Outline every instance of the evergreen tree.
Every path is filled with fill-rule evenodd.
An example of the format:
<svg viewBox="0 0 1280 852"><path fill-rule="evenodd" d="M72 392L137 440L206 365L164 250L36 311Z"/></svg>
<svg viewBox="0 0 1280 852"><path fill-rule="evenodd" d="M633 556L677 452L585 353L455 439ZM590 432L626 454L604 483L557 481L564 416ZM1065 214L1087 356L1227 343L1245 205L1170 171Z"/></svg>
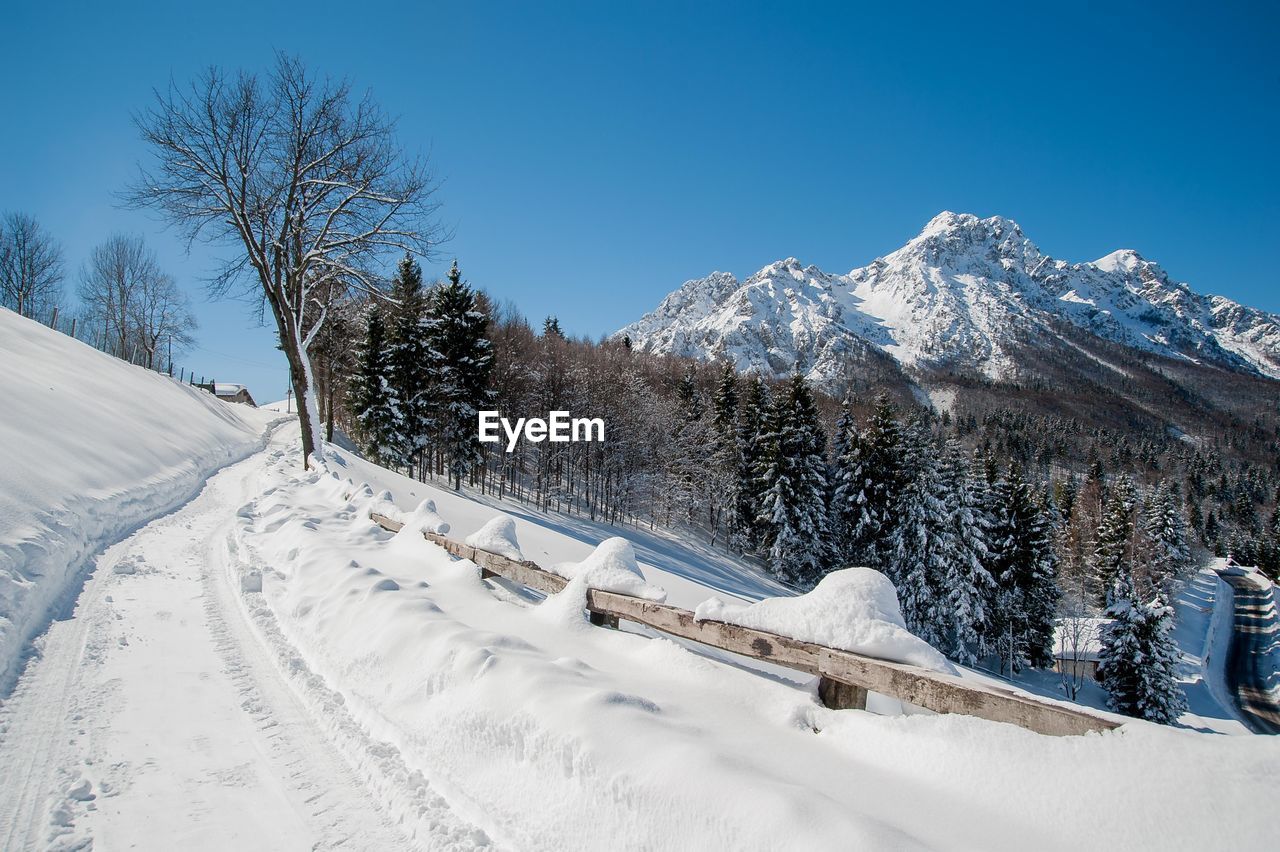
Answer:
<svg viewBox="0 0 1280 852"><path fill-rule="evenodd" d="M462 479L483 459L483 449L479 441L477 428L478 410L490 407L492 398L488 383L493 361L491 342L487 339L488 317L478 306L474 291L462 280L456 260L449 273L448 282L436 288L431 299L426 326L434 384L434 395L438 413L440 442L448 460L448 472L455 489L460 489Z"/></svg>
<svg viewBox="0 0 1280 852"><path fill-rule="evenodd" d="M1151 583L1169 592L1171 582L1183 576L1190 569L1192 562L1187 536L1187 523L1182 511L1179 498L1164 482L1159 482L1149 495L1144 507L1144 533L1148 544L1149 574Z"/></svg>
<svg viewBox="0 0 1280 852"><path fill-rule="evenodd" d="M757 519L763 531L762 546L766 548L771 569L780 579L808 588L820 580L825 562L823 548L826 531L826 486L825 437L822 432L815 401L803 377L797 373L792 379L786 393L779 394L770 410L762 440L764 448L759 475L764 495Z"/></svg>
<svg viewBox="0 0 1280 852"><path fill-rule="evenodd" d="M696 386L694 369L691 365L685 371L677 388L677 399L682 417L685 422L692 422L701 418L703 411L701 399Z"/></svg>
<svg viewBox="0 0 1280 852"><path fill-rule="evenodd" d="M1136 596L1128 566L1122 563L1109 592L1107 614L1112 620L1103 630L1098 674L1101 685L1107 690L1109 705L1117 712L1164 724L1172 724L1186 708L1185 698L1177 682L1176 667L1180 656L1171 636L1172 611L1161 594L1150 604L1143 604Z"/></svg>
<svg viewBox="0 0 1280 852"><path fill-rule="evenodd" d="M988 555L987 540L991 522L986 510L985 479L981 472L969 469L957 441L949 440L944 449L940 471L946 513L951 525L951 549L947 556L943 587L945 593L947 634L943 647L948 655L964 664L971 665L988 652L985 636L988 625L987 602L993 598L996 584L984 564Z"/></svg>
<svg viewBox="0 0 1280 852"><path fill-rule="evenodd" d="M758 521L764 497L759 473L764 463L766 422L771 403L768 391L759 375L754 374L749 378L738 421L737 432L739 453L732 495L734 524L731 539L735 547L744 552L757 551L761 543L761 527Z"/></svg>
<svg viewBox="0 0 1280 852"><path fill-rule="evenodd" d="M718 433L723 434L732 432L736 426L739 399L738 395L737 374L733 364L727 360L722 363L720 375L713 398L713 421Z"/></svg>
<svg viewBox="0 0 1280 852"><path fill-rule="evenodd" d="M398 407L398 439L397 454L400 464L413 465L427 446L433 425L431 392L432 368L425 325L427 316L427 297L423 287L421 269L411 254L407 254L399 263L390 296L394 306L390 311L390 325L388 336L388 379L394 391Z"/></svg>
<svg viewBox="0 0 1280 852"><path fill-rule="evenodd" d="M701 485L706 481L708 470L707 460L709 425L702 420L703 409L701 399L696 386L694 369L690 365L684 372L676 390L677 416L672 428L672 442L668 450L672 480L668 498L673 506L679 509L685 520L692 522L699 505L711 497Z"/></svg>
<svg viewBox="0 0 1280 852"><path fill-rule="evenodd" d="M1131 570L1134 527L1133 517L1136 498L1132 483L1127 477L1121 477L1111 487L1095 541L1091 566L1096 586L1101 595L1100 605L1107 606L1110 602L1108 596L1114 587L1116 578L1123 568L1128 574Z"/></svg>
<svg viewBox="0 0 1280 852"><path fill-rule="evenodd" d="M357 351L355 371L350 380L348 395L348 406L354 418L356 438L364 454L374 463L389 467L399 463L401 438L399 433L398 414L395 392L388 379L389 369L385 325L381 310L375 305L368 312L366 319L366 333Z"/></svg>
<svg viewBox="0 0 1280 852"><path fill-rule="evenodd" d="M909 630L936 647L945 648L949 618L943 585L948 571L948 564L954 557L955 545L946 505L941 497L942 485L937 456L926 426L917 419L905 432L903 438L904 458L908 461L903 473L903 485L892 508L896 520L886 549L888 558L883 569L896 588L905 624Z"/></svg>
<svg viewBox="0 0 1280 852"><path fill-rule="evenodd" d="M901 427L896 418L894 408L885 395L880 395L870 422L858 440L847 445L846 458L838 464L839 495L836 499L837 511L843 520L847 550L844 562L875 567L881 565L888 549L893 523L892 510L901 486L903 460Z"/></svg>
<svg viewBox="0 0 1280 852"><path fill-rule="evenodd" d="M564 340L565 336L561 328L558 318L553 315L549 315L544 319L543 332L543 337Z"/></svg>
<svg viewBox="0 0 1280 852"><path fill-rule="evenodd" d="M989 570L997 585L991 602L990 637L1004 667L1018 673L1025 666L1048 667L1053 659L1054 616L1059 595L1055 579L1056 563L1051 533L1029 485L1023 478L1019 467L1014 463L997 483L993 497L995 510L989 542Z"/></svg>
<svg viewBox="0 0 1280 852"><path fill-rule="evenodd" d="M739 400L736 371L731 362L725 361L713 396L712 425L714 447L711 454L711 470L715 487L711 488L708 495L712 504L710 509L713 513L713 535L719 529L721 519L729 531L738 529L737 506L734 491L741 459L741 449L738 432L738 406Z"/></svg>
<svg viewBox="0 0 1280 852"><path fill-rule="evenodd" d="M832 552L836 559L844 564L849 564L852 556L852 531L858 522L860 508L856 500L857 494L861 493L861 482L859 476L863 459L861 439L853 413L851 400L847 398L843 402L833 437L831 461L829 476L831 491L828 507L829 531Z"/></svg>
<svg viewBox="0 0 1280 852"><path fill-rule="evenodd" d="M1206 546L1217 549L1221 533L1221 529L1217 516L1213 510L1210 510L1205 519L1203 534L1202 538Z"/></svg>

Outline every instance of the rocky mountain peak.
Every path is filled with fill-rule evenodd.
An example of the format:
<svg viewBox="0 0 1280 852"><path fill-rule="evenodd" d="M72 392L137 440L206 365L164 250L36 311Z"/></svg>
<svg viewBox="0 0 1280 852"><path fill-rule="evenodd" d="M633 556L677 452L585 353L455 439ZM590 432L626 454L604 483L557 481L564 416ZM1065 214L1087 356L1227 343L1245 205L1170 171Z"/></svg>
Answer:
<svg viewBox="0 0 1280 852"><path fill-rule="evenodd" d="M782 374L802 363L812 379L825 382L847 370L850 355L876 348L907 369L943 368L998 379L1027 379L1044 357L1025 358L1028 347L1050 350L1066 345L1060 331L1064 322L1102 340L1146 352L1280 378L1280 317L1215 297L1203 297L1133 250L1120 250L1090 263L1070 263L1045 256L1012 219L943 211L901 248L845 275L832 275L791 257L773 263L741 282L725 272L690 281L666 298L656 310L623 330L642 350L732 360L741 368Z"/></svg>

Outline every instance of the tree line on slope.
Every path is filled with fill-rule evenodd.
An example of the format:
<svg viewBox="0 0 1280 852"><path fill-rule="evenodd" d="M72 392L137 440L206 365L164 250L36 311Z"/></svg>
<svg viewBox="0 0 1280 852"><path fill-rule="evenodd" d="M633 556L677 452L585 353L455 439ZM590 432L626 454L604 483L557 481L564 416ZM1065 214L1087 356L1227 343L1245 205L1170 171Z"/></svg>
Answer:
<svg viewBox="0 0 1280 852"><path fill-rule="evenodd" d="M0 305L28 318L51 324L61 315L60 327L72 329L74 336L110 354L151 369L166 371L193 343L197 324L186 295L177 285L173 277L162 270L155 255L140 236L115 235L93 248L79 273L76 303L68 300L64 291L65 266L62 248L52 235L30 216L16 211L0 217Z"/></svg>
<svg viewBox="0 0 1280 852"><path fill-rule="evenodd" d="M847 400L828 432L832 402L796 375L782 383L739 374L728 364L712 366L633 352L624 340L570 341L550 317L539 334L511 309L499 310L479 292L452 318L462 349L427 343L427 331L444 316L429 306L425 323L399 317L407 281L421 276L406 258L392 287L393 299L364 307L364 335L342 417L369 454L423 477L447 473L451 483L531 502L544 510L579 513L614 522L699 528L713 543L760 560L776 577L803 590L831 569L856 564L876 566L896 583L907 626L953 658L971 664L990 659L1009 673L1053 663L1055 616L1107 615L1112 619L1103 643L1102 680L1118 710L1169 722L1181 706L1172 667L1170 595L1192 567L1197 528L1187 520L1187 500L1166 480L1141 490L1128 473L1107 473L1096 459L1083 474L1029 475L1023 460L993 451L993 440L961 442L974 433L920 408L905 414L882 395L871 408ZM508 416L539 416L557 408L604 419L608 426L604 443L520 443L513 452L476 440L475 411L492 406ZM432 426L406 427L398 387L449 387L449 379L433 377L430 365L452 357L479 363L489 379L435 410ZM435 295L459 285L456 271L427 290L426 304L445 304ZM422 380L404 377L414 364L427 365ZM424 358L392 358L396 352L428 351ZM416 344L405 335L416 328L424 339Z"/></svg>

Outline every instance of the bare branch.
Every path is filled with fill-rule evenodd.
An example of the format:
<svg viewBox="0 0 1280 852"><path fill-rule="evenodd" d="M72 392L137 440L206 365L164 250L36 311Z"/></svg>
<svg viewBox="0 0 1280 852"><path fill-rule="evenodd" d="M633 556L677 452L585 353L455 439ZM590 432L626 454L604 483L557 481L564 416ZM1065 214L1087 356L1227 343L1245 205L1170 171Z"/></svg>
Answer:
<svg viewBox="0 0 1280 852"><path fill-rule="evenodd" d="M272 72L262 77L242 72L233 76L213 67L184 89L172 84L134 119L155 157L125 196L130 206L157 208L189 238L221 241L232 249L213 281L213 292L223 294L239 281L260 290L275 319L294 374L295 392L304 399L307 379L306 344L321 331L334 290L377 292L384 284L381 271L392 252L428 256L445 235L437 223L436 184L423 162L408 160L394 140L394 125L368 94L355 100L345 80L334 81L310 74L300 60L281 53ZM304 415L304 444L309 452L312 445ZM325 299L314 298L315 287L325 287Z"/></svg>

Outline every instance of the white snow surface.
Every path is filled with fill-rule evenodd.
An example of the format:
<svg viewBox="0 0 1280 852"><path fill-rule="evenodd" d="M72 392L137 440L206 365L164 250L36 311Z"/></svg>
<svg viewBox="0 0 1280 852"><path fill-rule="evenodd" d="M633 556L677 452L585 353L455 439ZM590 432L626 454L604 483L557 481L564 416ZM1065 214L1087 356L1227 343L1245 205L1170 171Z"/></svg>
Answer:
<svg viewBox="0 0 1280 852"><path fill-rule="evenodd" d="M509 515L503 514L495 517L487 522L477 531L466 537L465 544L518 561L525 559L519 545L514 521Z"/></svg>
<svg viewBox="0 0 1280 852"><path fill-rule="evenodd" d="M401 519L404 524L401 532L406 534L421 533L430 533L443 535L449 533L451 526L439 515L434 501L429 499L423 499L414 511ZM384 491L384 495L380 499L381 505L395 507L389 492ZM474 542L469 539L467 543L473 546L483 546L478 542ZM469 538L477 538L478 533Z"/></svg>
<svg viewBox="0 0 1280 852"><path fill-rule="evenodd" d="M895 589L885 575L870 568L853 567L828 573L809 593L793 597L770 598L748 605L729 604L715 596L696 607L696 620L712 620L770 632L795 639L892 661L902 662L954 675L957 670L940 652L908 631L902 617Z"/></svg>
<svg viewBox="0 0 1280 852"><path fill-rule="evenodd" d="M562 562L549 567L554 573L571 580L579 580L584 587L638 597L657 602L666 601L666 590L647 582L637 560L632 544L622 537L611 537L601 542L587 558L579 562Z"/></svg>
<svg viewBox="0 0 1280 852"><path fill-rule="evenodd" d="M1233 591L1216 571L1225 568L1225 559L1219 558L1191 576L1173 601L1176 615L1172 634L1183 656L1179 669L1180 685L1188 702L1188 711L1180 720L1184 725L1225 734L1250 736L1250 728L1242 721L1228 684L1226 668L1230 661L1230 647L1234 622Z"/></svg>
<svg viewBox="0 0 1280 852"><path fill-rule="evenodd" d="M87 560L106 541L116 540L129 530L190 498L211 472L260 448L262 432L272 416L245 406L231 405L162 375L134 367L0 307L0 396L5 412L0 421L0 696L4 695L25 654L24 647L77 592Z"/></svg>
<svg viewBox="0 0 1280 852"><path fill-rule="evenodd" d="M225 434L199 421L223 410L132 367L110 384L82 385L74 377L101 367L95 353L0 318L27 336L33 372L50 353L67 360L43 404L27 411L25 429L4 424L12 464L0 465L0 496L30 495L29 515L5 515L0 533L11 536L10 518L43 518L59 506L76 525L98 504L70 500L82 478L117 476L117 488L154 512L86 537L88 579L33 645L37 650L0 711L0 849L588 849L605 845L650 849L1140 849L1271 848L1280 750L1277 738L1220 736L1133 721L1110 733L1057 739L965 716L889 715L821 707L809 676L663 637L631 624L615 630L589 627L579 603L562 594L548 599L481 575L478 567L415 535L389 534L369 520L370 510L407 512L429 499L458 536L472 534L502 510L512 517L524 552L543 565L590 561L597 543L620 534L633 544L636 566L683 607L717 594L728 606L781 592L773 582L694 541L542 514L410 480L329 447L319 470L302 471L296 422L250 429L237 406ZM169 477L129 478L189 439L193 427L246 458L185 485L192 500L173 495ZM176 406L170 419L108 408L136 372L147 410ZM18 463L49 448L75 448L75 466L43 459L51 473ZM55 397L79 392L100 414L70 418ZM133 419L134 442L119 440L102 423ZM44 475L38 492L18 477ZM882 616L889 604L867 591Z"/></svg>
<svg viewBox="0 0 1280 852"><path fill-rule="evenodd" d="M844 275L828 273L790 258L769 265L742 281L723 271L684 283L652 312L617 332L643 351L730 360L737 368L784 376L797 368L819 384L840 380L852 354L878 350L906 367L926 366L971 371L996 379L1017 377L1021 346L1055 347L1063 342L1054 329L1064 323L1108 341L1145 351L1280 377L1280 317L1218 296L1205 296L1170 278L1160 266L1127 249L1090 263L1070 263L1048 257L1009 219L942 212L902 248Z"/></svg>

